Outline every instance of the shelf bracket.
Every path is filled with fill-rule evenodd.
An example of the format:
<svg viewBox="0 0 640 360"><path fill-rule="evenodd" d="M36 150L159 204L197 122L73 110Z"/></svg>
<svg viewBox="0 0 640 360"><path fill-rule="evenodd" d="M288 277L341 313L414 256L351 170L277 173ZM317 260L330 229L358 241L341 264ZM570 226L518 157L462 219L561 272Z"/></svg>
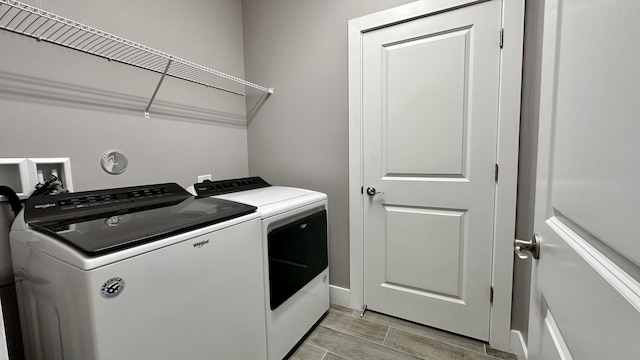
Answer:
<svg viewBox="0 0 640 360"><path fill-rule="evenodd" d="M163 81L169 69L172 62L172 61L173 60L169 59L166 66L164 71L157 85L149 102L147 106L144 114L147 119L150 117L149 112L151 106Z"/></svg>

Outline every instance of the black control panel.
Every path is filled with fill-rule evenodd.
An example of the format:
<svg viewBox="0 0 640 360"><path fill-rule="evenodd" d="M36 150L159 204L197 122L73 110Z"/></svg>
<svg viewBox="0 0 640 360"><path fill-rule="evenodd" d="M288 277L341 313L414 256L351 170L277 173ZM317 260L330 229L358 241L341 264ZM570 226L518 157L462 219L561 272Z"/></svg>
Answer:
<svg viewBox="0 0 640 360"><path fill-rule="evenodd" d="M254 189L272 186L260 177L246 177L248 178L243 178L214 181L206 180L203 182L194 184L194 188L199 198L200 197L205 197Z"/></svg>
<svg viewBox="0 0 640 360"><path fill-rule="evenodd" d="M70 193L62 193L54 195L41 195L29 198L25 206L25 219L26 223L37 222L49 222L75 218L79 216L85 216L106 214L123 210L131 210L137 208L145 208L179 202L191 196L187 191L177 184L173 183L130 187Z"/></svg>

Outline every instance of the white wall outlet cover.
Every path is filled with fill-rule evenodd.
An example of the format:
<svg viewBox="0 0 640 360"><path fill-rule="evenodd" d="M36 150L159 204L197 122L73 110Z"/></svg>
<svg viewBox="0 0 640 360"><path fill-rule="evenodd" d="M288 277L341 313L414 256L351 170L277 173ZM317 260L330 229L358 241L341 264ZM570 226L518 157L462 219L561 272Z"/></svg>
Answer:
<svg viewBox="0 0 640 360"><path fill-rule="evenodd" d="M105 172L115 175L123 173L127 168L128 164L128 160L126 156L123 152L119 150L112 149L104 152L100 160L101 166Z"/></svg>
<svg viewBox="0 0 640 360"><path fill-rule="evenodd" d="M212 176L211 174L207 174L205 175L199 175L198 178L198 182L200 183L206 180L212 180Z"/></svg>

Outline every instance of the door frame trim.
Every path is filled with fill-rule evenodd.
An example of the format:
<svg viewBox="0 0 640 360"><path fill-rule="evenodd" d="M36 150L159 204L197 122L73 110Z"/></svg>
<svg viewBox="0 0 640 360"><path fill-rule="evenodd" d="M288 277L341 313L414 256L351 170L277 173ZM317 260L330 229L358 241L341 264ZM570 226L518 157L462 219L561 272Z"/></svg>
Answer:
<svg viewBox="0 0 640 360"><path fill-rule="evenodd" d="M500 169L499 181L496 186L492 270L493 301L491 310L489 344L496 349L508 352L510 345L513 268L513 242L515 235L515 221L518 163L523 38L524 26L524 0L492 0L502 2L502 23L505 34L500 63L500 85L498 119L497 159ZM348 21L349 89L349 197L350 279L350 303L352 308L360 309L363 305L364 277L364 262L363 215L364 197L361 191L363 185L362 138L362 39L364 33L401 22L458 7L463 7L490 0L422 0ZM499 42L499 34L496 34L496 47Z"/></svg>

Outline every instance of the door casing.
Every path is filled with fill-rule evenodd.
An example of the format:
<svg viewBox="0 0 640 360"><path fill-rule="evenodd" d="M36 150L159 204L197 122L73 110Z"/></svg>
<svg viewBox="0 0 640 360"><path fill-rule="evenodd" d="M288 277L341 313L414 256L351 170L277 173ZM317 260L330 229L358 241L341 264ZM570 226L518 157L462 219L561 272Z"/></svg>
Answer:
<svg viewBox="0 0 640 360"><path fill-rule="evenodd" d="M524 0L502 0L503 45L500 64L500 89L498 111L497 161L499 168L499 177L496 188L492 270L493 301L491 311L489 344L496 349L509 352L510 336L512 284L513 276L513 242L514 238L518 159L520 100L524 18ZM352 308L362 308L364 299L363 218L363 195L361 191L363 185L362 136L362 35L368 31L453 8L468 6L483 1L457 0L423 0L351 20L348 25L349 51L349 163L350 265L350 303ZM496 34L496 42L500 42L500 34Z"/></svg>

